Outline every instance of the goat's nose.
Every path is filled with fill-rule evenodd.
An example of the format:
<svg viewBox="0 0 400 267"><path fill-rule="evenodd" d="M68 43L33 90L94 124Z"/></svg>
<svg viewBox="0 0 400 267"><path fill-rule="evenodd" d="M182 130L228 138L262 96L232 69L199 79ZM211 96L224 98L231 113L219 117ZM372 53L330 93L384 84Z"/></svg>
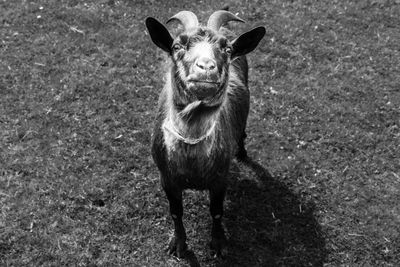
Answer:
<svg viewBox="0 0 400 267"><path fill-rule="evenodd" d="M203 71L211 71L215 69L216 68L216 64L215 60L212 59L207 57L201 57L197 59L195 64L197 68Z"/></svg>

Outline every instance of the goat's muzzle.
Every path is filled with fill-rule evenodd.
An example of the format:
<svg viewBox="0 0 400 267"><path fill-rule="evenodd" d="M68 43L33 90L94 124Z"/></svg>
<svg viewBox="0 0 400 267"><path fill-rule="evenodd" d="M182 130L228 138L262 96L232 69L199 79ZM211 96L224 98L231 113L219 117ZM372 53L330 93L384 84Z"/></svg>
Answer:
<svg viewBox="0 0 400 267"><path fill-rule="evenodd" d="M202 100L213 97L217 93L220 88L220 79L218 71L217 64L214 59L206 57L198 57L194 63L192 69L192 73L187 77L188 87L191 93L195 95L198 100Z"/></svg>
<svg viewBox="0 0 400 267"><path fill-rule="evenodd" d="M205 100L213 98L219 91L220 87L220 83L215 81L191 79L191 80L188 81L188 88L193 95L195 95L198 100Z"/></svg>

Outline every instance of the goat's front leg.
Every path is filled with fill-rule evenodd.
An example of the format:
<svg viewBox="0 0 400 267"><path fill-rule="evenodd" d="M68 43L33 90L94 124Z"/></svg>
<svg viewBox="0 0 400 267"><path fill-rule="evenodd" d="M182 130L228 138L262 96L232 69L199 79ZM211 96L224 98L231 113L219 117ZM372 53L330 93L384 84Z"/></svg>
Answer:
<svg viewBox="0 0 400 267"><path fill-rule="evenodd" d="M223 208L223 204L226 190L224 186L223 188L214 188L210 189L210 211L212 218L212 233L211 231L212 238L210 246L211 246L211 249L215 251L218 257L222 256L226 256L227 252L226 246L227 242L222 224Z"/></svg>
<svg viewBox="0 0 400 267"><path fill-rule="evenodd" d="M180 258L183 258L185 253L187 249L186 240L186 235L182 220L183 213L182 196L182 190L175 189L168 187L164 187L164 191L165 191L169 202L170 210L171 217L173 218L175 230L173 238L169 244L168 251L171 254L173 254Z"/></svg>

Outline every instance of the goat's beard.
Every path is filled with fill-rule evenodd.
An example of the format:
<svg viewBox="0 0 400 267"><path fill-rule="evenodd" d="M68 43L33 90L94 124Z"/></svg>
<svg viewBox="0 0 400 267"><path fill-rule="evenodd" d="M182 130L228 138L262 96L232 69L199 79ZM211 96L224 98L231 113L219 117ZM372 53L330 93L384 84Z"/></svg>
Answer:
<svg viewBox="0 0 400 267"><path fill-rule="evenodd" d="M227 82L219 86L221 87L217 89L215 94L211 97L206 98L199 100L197 96L194 95L184 88L180 87L175 80L175 86L173 90L173 101L174 105L178 112L181 118L189 123L198 120L198 118L205 116L209 116L206 114L211 114L217 111L223 103L225 94L226 94Z"/></svg>
<svg viewBox="0 0 400 267"><path fill-rule="evenodd" d="M216 112L223 103L225 98L229 77L229 69L228 66L226 68L222 69L218 83L210 83L210 84L199 81L200 82L187 82L188 75L177 70L177 68L172 68L171 79L172 84L173 102L179 113L180 117L189 123L195 121L199 118Z"/></svg>

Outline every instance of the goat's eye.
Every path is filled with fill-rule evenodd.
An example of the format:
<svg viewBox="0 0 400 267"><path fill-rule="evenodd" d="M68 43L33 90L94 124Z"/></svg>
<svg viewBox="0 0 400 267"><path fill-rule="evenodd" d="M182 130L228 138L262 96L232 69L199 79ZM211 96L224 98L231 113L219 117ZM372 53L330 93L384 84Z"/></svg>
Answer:
<svg viewBox="0 0 400 267"><path fill-rule="evenodd" d="M230 47L226 47L225 50L226 53L231 54L232 52L232 48Z"/></svg>
<svg viewBox="0 0 400 267"><path fill-rule="evenodd" d="M175 51L177 51L183 48L184 47L180 44L177 43L173 45L172 49Z"/></svg>

